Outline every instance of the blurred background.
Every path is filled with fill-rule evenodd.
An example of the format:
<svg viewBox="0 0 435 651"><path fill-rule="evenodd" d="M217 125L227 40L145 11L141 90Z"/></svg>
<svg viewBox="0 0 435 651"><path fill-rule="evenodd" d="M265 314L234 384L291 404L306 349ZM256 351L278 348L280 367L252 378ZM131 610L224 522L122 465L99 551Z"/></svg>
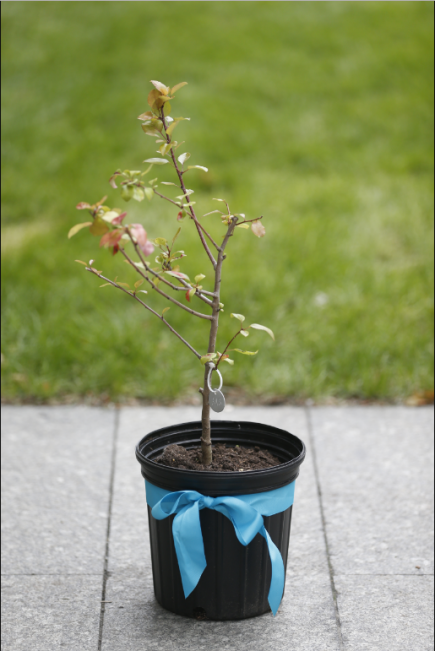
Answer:
<svg viewBox="0 0 435 651"><path fill-rule="evenodd" d="M224 365L224 384L233 400L272 403L288 401L346 399L424 402L433 395L433 3L423 2L8 2L2 3L2 396L5 401L59 402L90 401L193 401L202 382L203 366L157 319L128 297L106 286L73 261L94 259L105 275L129 282L131 273L120 257L98 247L98 240L84 230L68 241L68 229L89 216L74 209L79 200L94 203L107 193L107 204L128 210L128 222L142 222L151 237L172 237L177 227L175 207L158 199L125 203L107 181L116 168L144 169L143 159L155 155L155 141L143 133L136 116L146 110L151 78L171 86L187 80L173 103L173 114L192 118L177 127L176 138L185 141L193 164L206 165L210 172L191 171L187 186L194 189L198 215L217 209L212 197L225 197L233 212L244 212L248 220L263 214L267 235L261 240L241 229L230 243L224 269L222 297L224 304L218 346L221 351L237 327L229 315L234 311L275 330L276 342L256 331L241 347L261 351L253 358L238 356L234 367ZM204 288L212 277L192 223L184 222L178 245L188 253L181 269L190 275L205 273ZM200 352L206 353L207 333L204 324L173 306L167 318ZM217 215L203 219L217 237L221 229ZM159 180L174 180L171 170L155 168ZM159 310L163 306L153 294L149 302Z"/></svg>

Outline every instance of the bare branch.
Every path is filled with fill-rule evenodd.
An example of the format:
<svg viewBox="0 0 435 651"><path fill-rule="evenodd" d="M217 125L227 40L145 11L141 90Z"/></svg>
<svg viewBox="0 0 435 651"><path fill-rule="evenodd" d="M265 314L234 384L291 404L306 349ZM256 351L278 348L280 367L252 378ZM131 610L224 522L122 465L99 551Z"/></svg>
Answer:
<svg viewBox="0 0 435 651"><path fill-rule="evenodd" d="M198 359L200 359L201 355L178 333L166 320L163 316L159 314L149 306L140 299L139 299L135 293L128 290L119 285L115 282L105 277L96 270L91 267L86 267L86 270L92 273L98 277L102 279L116 288L121 290L125 293L132 297L137 301L144 307L149 311L159 318L170 330L193 352Z"/></svg>
<svg viewBox="0 0 435 651"><path fill-rule="evenodd" d="M175 201L165 196L158 192L154 189L154 193L158 196L168 201L176 206L180 209L183 207L181 203Z"/></svg>

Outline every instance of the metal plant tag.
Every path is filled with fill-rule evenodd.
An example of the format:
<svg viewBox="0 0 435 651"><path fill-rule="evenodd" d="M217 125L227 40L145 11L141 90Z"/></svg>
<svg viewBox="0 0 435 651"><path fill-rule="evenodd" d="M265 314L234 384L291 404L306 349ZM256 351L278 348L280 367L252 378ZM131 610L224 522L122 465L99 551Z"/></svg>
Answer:
<svg viewBox="0 0 435 651"><path fill-rule="evenodd" d="M223 383L223 379L220 371L216 368L211 367L207 379L207 384L210 392L209 395L209 404L212 410L216 412L222 412L225 407L225 399L224 395L221 390ZM214 369L217 373L220 379L220 384L218 388L214 390L211 386L211 376Z"/></svg>
<svg viewBox="0 0 435 651"><path fill-rule="evenodd" d="M223 393L219 390L212 390L209 395L209 403L212 410L216 412L222 412L225 407L225 398Z"/></svg>

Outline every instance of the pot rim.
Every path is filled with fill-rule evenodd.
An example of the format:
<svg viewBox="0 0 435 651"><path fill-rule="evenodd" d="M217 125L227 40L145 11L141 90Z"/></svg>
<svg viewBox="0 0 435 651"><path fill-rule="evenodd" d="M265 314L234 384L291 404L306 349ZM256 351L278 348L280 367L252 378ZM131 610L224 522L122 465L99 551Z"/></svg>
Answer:
<svg viewBox="0 0 435 651"><path fill-rule="evenodd" d="M202 429L201 420L167 426L151 432L144 436L136 446L136 457L142 468L142 476L163 488L173 488L173 484L179 485L181 490L191 486L193 490L199 490L198 486L208 487L208 494L236 494L264 492L278 488L294 481L299 473L299 468L306 455L306 447L299 438L287 431L270 425L249 421L226 421L211 421L213 439L218 443L230 437L236 442L237 435L248 434L251 430L251 436L262 435L265 440L258 441L241 438L238 444L259 445L277 454L277 442L293 446L299 453L287 461L268 468L243 471L216 471L181 469L159 464L141 452L149 442L171 435L180 437L180 444L183 444L183 433L191 436ZM268 436L275 437L275 447L271 440L269 448L267 439ZM194 437L199 447L201 437ZM156 482L156 475L160 475L160 480ZM281 457L284 453L284 448L281 448ZM226 486L221 488L221 484Z"/></svg>

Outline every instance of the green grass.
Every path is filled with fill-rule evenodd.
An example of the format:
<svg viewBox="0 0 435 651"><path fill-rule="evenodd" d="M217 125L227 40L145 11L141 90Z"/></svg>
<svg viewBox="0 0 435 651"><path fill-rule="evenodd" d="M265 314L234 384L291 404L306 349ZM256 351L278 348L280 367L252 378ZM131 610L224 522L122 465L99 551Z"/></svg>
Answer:
<svg viewBox="0 0 435 651"><path fill-rule="evenodd" d="M68 242L67 230L84 215L73 208L78 201L95 201L107 192L109 205L125 205L106 180L117 167L136 169L154 150L152 139L143 134L135 117L145 110L150 78L169 83L190 82L177 96L175 113L192 117L175 132L186 141L194 162L211 168L208 174L193 172L188 185L195 188L199 215L215 208L212 197L226 197L233 210L253 218L263 213L268 236L261 240L242 230L231 243L224 269L220 349L234 331L233 310L274 329L276 344L259 332L241 343L261 351L256 358L238 357L234 368L224 367L225 386L240 387L251 397L403 399L416 391L433 388L433 162L432 91L433 4L425 2L250 2L95 2L9 2L2 5L3 124L2 129L2 392L5 399L59 399L70 395L169 399L195 394L202 381L202 368L188 350L136 303L101 284L73 260L94 258L106 274L130 276L118 256L112 258L84 231ZM142 221L152 237L172 235L177 223L171 205L155 200L128 206L129 220ZM185 223L179 245L189 253L182 270L211 275L191 223ZM167 318L202 352L207 348L204 324L173 308ZM214 216L204 218L215 234L220 232ZM160 180L171 178L169 170L158 171Z"/></svg>

